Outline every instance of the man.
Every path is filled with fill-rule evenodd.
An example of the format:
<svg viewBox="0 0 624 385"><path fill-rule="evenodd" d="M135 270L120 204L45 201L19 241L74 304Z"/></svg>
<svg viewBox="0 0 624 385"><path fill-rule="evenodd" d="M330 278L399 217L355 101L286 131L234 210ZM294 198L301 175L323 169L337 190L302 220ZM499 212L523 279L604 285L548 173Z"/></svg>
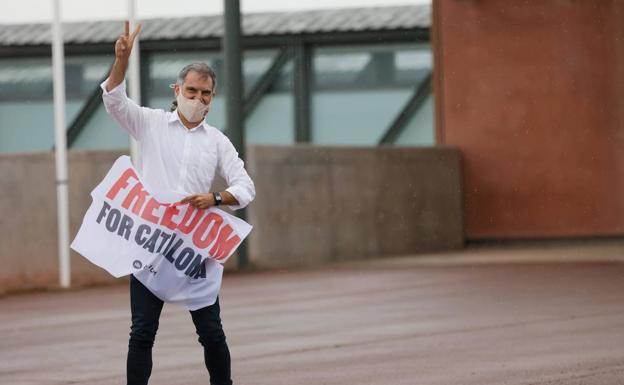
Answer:
<svg viewBox="0 0 624 385"><path fill-rule="evenodd" d="M141 29L140 24L131 35L126 21L124 34L115 43L115 60L108 78L102 84L104 103L107 111L116 122L139 142L141 148L142 178L150 188L180 192L187 196L181 201L201 209L227 204L232 209L244 208L255 197L255 187L231 142L217 129L203 122L215 93L215 74L209 66L203 63L193 63L182 69L175 85L177 108L172 112L141 107L126 97L125 88L125 75L134 41ZM230 370L230 355L221 323L218 297L223 267L216 262L207 259L207 278L187 285L204 285L205 291L211 293L200 300L188 305L200 342L203 346L205 363L210 376L210 384L217 385L232 384ZM127 385L147 384L152 368L152 349L163 303L150 289L150 271L142 270L131 276L130 290L132 321L127 362ZM209 192L216 172L224 177L229 187L225 191Z"/></svg>

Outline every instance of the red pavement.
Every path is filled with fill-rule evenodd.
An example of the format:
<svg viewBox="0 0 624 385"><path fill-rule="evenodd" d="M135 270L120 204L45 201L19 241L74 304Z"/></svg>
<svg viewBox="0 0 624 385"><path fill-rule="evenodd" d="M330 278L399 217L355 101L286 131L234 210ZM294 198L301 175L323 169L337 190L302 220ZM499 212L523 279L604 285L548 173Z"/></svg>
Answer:
<svg viewBox="0 0 624 385"><path fill-rule="evenodd" d="M244 385L353 384L363 385L440 384L450 385L553 384L579 385L624 384L624 264L599 262L515 263L494 264L474 259L482 252L470 250L466 262L449 265L424 263L417 257L359 262L313 270L226 274L221 299L222 315L232 354L235 383ZM0 385L68 384L125 384L125 355L130 321L126 285L76 291L17 295L0 298ZM209 383L190 317L184 309L166 304L154 352L154 369L150 385ZM509 253L567 253L556 248L549 250L485 250L484 255L499 255L502 261ZM601 250L587 249L588 260Z"/></svg>

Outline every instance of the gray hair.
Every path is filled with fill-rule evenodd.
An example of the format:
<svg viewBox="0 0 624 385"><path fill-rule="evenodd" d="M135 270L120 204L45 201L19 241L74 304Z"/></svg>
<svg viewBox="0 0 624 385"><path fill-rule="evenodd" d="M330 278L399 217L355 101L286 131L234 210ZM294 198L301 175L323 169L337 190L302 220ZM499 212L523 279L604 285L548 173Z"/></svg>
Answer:
<svg viewBox="0 0 624 385"><path fill-rule="evenodd" d="M210 78L213 84L213 88L216 88L216 75L214 71L208 64L201 62L196 62L187 65L179 72L177 80L177 84L181 85L184 81L189 72L195 72L199 74L202 79L206 79Z"/></svg>
<svg viewBox="0 0 624 385"><path fill-rule="evenodd" d="M201 62L197 62L186 65L179 73L176 82L179 86L183 84L185 79L189 72L195 72L199 74L202 79L206 79L210 78L212 80L213 88L214 90L216 87L216 75L214 71L208 64ZM174 100L170 109L173 112L177 107L177 102L178 101Z"/></svg>

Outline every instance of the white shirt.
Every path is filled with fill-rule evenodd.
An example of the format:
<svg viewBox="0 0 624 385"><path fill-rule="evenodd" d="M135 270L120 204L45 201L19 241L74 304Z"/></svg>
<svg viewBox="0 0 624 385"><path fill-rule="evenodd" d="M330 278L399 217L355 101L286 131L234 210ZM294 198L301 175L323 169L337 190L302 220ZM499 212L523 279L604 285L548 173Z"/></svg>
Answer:
<svg viewBox="0 0 624 385"><path fill-rule="evenodd" d="M139 106L126 96L125 81L110 91L106 91L107 78L101 85L105 109L118 124L140 143L141 153L142 176L149 186L159 190L175 191L184 194L207 193L211 191L211 187L216 171L224 178L228 186L227 190L240 204L229 208L238 209L246 206L255 198L255 187L234 147L228 138L220 131L204 122L191 130L187 129L180 120L177 110L173 112Z"/></svg>
<svg viewBox="0 0 624 385"><path fill-rule="evenodd" d="M186 195L210 192L215 173L219 173L229 186L226 190L234 196L239 204L229 208L238 209L246 206L255 198L255 187L234 147L227 137L217 129L204 122L191 130L187 129L182 123L177 112L167 112L163 110L140 107L126 96L125 81L110 91L106 91L107 78L101 85L105 109L115 121L134 138L138 141L141 149L142 178L148 186L159 190L179 192ZM184 304L190 311L214 304L220 290L223 268L221 264L210 259L205 260L206 278L181 281L176 279L171 267L162 256L158 256L152 266L159 272L156 276L146 269L137 272L133 275L157 296L164 301Z"/></svg>

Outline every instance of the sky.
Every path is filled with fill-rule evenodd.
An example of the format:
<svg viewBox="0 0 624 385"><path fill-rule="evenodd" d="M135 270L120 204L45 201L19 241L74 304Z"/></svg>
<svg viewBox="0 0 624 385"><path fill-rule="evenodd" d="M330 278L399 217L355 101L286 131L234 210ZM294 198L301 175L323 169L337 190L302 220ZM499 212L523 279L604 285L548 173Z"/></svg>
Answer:
<svg viewBox="0 0 624 385"><path fill-rule="evenodd" d="M240 0L242 13L332 8L361 7L420 4L429 4L432 0ZM137 8L137 18L144 19L159 17L177 17L195 15L206 15L223 13L223 0L136 0ZM76 21L118 19L126 18L128 6L128 0L61 0L61 13L63 21ZM52 6L53 0L0 0L0 4L4 5L0 14L0 24L49 22L52 16Z"/></svg>

